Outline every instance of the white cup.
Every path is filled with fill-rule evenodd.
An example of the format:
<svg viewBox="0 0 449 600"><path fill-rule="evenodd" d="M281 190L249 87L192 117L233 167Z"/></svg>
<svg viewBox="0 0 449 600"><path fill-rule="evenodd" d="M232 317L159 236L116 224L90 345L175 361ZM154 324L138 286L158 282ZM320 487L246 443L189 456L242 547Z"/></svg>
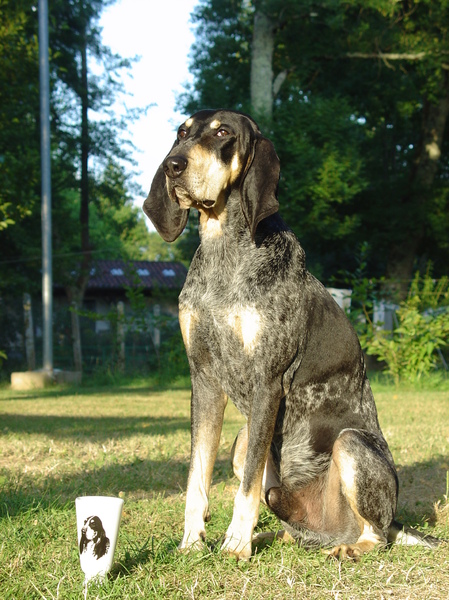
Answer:
<svg viewBox="0 0 449 600"><path fill-rule="evenodd" d="M117 541L122 509L124 501L120 498L101 496L84 496L75 499L77 523L78 545L81 568L85 575L85 584L93 579L103 580L111 568Z"/></svg>

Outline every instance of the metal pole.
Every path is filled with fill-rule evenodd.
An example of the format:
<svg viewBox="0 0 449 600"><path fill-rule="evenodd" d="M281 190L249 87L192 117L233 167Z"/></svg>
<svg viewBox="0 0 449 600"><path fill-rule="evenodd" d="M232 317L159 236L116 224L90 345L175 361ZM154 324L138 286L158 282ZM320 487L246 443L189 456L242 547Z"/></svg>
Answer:
<svg viewBox="0 0 449 600"><path fill-rule="evenodd" d="M49 373L53 373L53 337L52 316L53 308L52 277L52 234L51 211L51 158L50 135L50 103L48 25L48 0L39 0L38 4L39 28L39 61L40 83L40 108L41 130L41 176L42 180L41 189L42 255L42 291L43 313L43 369Z"/></svg>

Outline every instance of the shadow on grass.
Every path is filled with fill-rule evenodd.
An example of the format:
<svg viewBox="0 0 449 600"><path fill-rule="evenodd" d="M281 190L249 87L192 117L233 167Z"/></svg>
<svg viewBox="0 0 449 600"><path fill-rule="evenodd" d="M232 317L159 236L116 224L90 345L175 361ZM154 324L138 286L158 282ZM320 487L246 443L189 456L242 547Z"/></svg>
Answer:
<svg viewBox="0 0 449 600"><path fill-rule="evenodd" d="M38 506L42 507L56 505L63 507L73 502L77 496L88 495L98 495L117 496L122 493L130 499L151 498L155 496L169 497L178 495L186 489L189 464L188 460L163 460L135 459L129 463L111 464L90 469L84 472L73 474L49 474L44 480L40 478L38 482L33 475L22 474L16 481L9 481L4 477L3 482L0 474L0 519L16 516ZM229 480L233 476L229 459L216 460L212 482L217 483Z"/></svg>
<svg viewBox="0 0 449 600"><path fill-rule="evenodd" d="M154 497L154 495L173 496L185 491L189 465L188 460L163 459L159 460L139 459L135 457L130 462L92 467L85 471L74 474L49 474L43 479L36 480L33 475L23 474L15 481L8 484L4 476L0 490L0 518L17 515L37 505L58 503L63 506L80 495L117 495L122 492L134 499ZM446 457L441 456L432 460L404 467L399 467L400 495L397 515L400 520L410 525L434 524L435 516L434 505L438 500L442 500L447 492L446 485L446 472L440 467ZM229 458L216 460L213 477L214 484L229 481L233 476ZM167 423L166 427L175 426Z"/></svg>
<svg viewBox="0 0 449 600"><path fill-rule="evenodd" d="M147 394L156 395L165 391L191 390L189 383L183 381L179 382L172 382L168 381L160 384L152 384L135 386L131 385L122 385L90 386L89 385L76 387L66 386L57 386L48 388L25 391L15 391L8 388L0 389L0 401L4 402L13 401L24 401L62 398L72 396L99 396L103 397L112 396L127 396Z"/></svg>
<svg viewBox="0 0 449 600"><path fill-rule="evenodd" d="M448 492L447 485L447 468L448 460L446 455L440 455L432 459L408 465L397 465L399 481L399 496L397 516L402 521L411 525L435 524L435 503L443 501Z"/></svg>
<svg viewBox="0 0 449 600"><path fill-rule="evenodd" d="M10 433L19 434L41 434L49 436L54 439L73 438L90 441L101 442L107 440L128 437L141 433L149 435L167 435L178 430L190 431L190 419L186 417L118 416L74 416L2 414L1 429L2 434Z"/></svg>
<svg viewBox="0 0 449 600"><path fill-rule="evenodd" d="M114 580L120 577L128 577L137 569L141 566L155 561L164 563L183 558L178 553L178 545L181 541L182 531L178 531L179 536L176 539L163 537L159 539L153 536L149 536L140 545L127 539L126 549L119 562L115 562L109 574L110 579Z"/></svg>

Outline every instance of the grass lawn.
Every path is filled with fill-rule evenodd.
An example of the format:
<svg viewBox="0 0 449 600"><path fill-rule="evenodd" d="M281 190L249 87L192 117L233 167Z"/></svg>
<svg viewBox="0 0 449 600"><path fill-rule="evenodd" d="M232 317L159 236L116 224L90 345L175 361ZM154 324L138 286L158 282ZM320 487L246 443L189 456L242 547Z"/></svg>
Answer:
<svg viewBox="0 0 449 600"><path fill-rule="evenodd" d="M279 542L258 551L249 563L238 563L219 552L219 541L231 518L233 496L238 488L229 463L230 448L243 419L230 403L227 409L211 495L212 520L207 526L209 549L201 553L181 554L175 550L182 536L185 492L190 448L189 390L185 389L158 391L140 383L99 388L56 389L20 393L0 388L0 599L142 598L269 599L301 598L306 600L325 599L447 599L449 595L449 544L443 544L436 550L397 546L376 551L355 562L328 561L324 555ZM381 424L397 464L401 487L398 518L440 537L449 538L448 478L449 464L449 392L400 389L379 385L374 386ZM84 590L77 549L74 499L79 495L123 495L125 502L114 566L107 583ZM277 530L277 520L262 507L258 530Z"/></svg>

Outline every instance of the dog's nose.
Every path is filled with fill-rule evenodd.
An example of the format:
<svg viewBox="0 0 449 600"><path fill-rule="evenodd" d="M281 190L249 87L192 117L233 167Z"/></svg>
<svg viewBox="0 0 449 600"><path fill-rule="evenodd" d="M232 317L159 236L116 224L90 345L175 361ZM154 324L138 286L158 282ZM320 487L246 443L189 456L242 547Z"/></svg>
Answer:
<svg viewBox="0 0 449 600"><path fill-rule="evenodd" d="M171 156L165 159L163 166L165 174L171 178L175 178L180 176L187 167L187 161L183 157L174 155L176 156Z"/></svg>

